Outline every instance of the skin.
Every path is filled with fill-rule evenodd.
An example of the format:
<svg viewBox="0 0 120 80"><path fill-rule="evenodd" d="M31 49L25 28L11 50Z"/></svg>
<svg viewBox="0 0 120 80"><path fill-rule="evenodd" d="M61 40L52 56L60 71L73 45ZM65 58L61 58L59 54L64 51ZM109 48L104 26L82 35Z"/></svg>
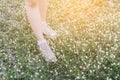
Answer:
<svg viewBox="0 0 120 80"><path fill-rule="evenodd" d="M35 33L35 37L36 36L38 41L40 41L44 39L43 33L41 27L42 29L41 24L41 22L46 21L47 6L47 0L25 0L25 6L28 19L29 22L34 33Z"/></svg>
<svg viewBox="0 0 120 80"><path fill-rule="evenodd" d="M44 39L42 28L43 27L42 24L44 22L46 22L46 18L47 6L47 0L25 0L25 6L28 19L29 22L33 31L34 31L36 38L37 36L38 44L41 40L41 42L45 40ZM51 62L56 62L57 60L55 55L49 47L50 46L47 46L48 50L47 51L43 49L42 51L46 61ZM48 53L50 54L47 54Z"/></svg>

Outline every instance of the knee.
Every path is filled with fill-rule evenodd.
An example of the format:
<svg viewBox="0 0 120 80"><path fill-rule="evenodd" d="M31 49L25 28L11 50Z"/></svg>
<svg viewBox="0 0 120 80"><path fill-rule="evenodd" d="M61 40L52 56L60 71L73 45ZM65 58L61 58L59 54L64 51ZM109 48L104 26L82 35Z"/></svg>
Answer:
<svg viewBox="0 0 120 80"><path fill-rule="evenodd" d="M37 3L38 0L25 0L25 5L30 7L33 8L37 6L38 5L38 1Z"/></svg>

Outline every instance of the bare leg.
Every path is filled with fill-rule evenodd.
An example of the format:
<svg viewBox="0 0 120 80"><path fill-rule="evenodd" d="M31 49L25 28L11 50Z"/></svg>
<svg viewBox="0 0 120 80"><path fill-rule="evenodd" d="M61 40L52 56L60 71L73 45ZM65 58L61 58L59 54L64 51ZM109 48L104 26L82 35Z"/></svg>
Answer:
<svg viewBox="0 0 120 80"><path fill-rule="evenodd" d="M47 7L47 0L38 0L40 1L39 6L41 18L41 23L44 36L45 35L49 38L55 38L57 34L47 23L46 21Z"/></svg>
<svg viewBox="0 0 120 80"><path fill-rule="evenodd" d="M40 0L26 0L25 5L28 18L29 21L33 31L34 31L35 34L38 40L39 41L44 39L43 35L40 21L41 21L41 18L39 10L39 3L38 5L39 1Z"/></svg>
<svg viewBox="0 0 120 80"><path fill-rule="evenodd" d="M38 0L40 1L40 5L39 9L40 9L41 21L44 22L45 21L46 23L46 19L47 7L47 0Z"/></svg>
<svg viewBox="0 0 120 80"><path fill-rule="evenodd" d="M33 31L34 31L35 34L38 40L38 44L40 48L41 52L43 55L46 61L51 62L56 62L57 60L56 56L55 55L51 49L50 48L46 40L44 39L41 25L41 19L39 7L39 0L26 0L25 5L28 18L28 22L29 21Z"/></svg>

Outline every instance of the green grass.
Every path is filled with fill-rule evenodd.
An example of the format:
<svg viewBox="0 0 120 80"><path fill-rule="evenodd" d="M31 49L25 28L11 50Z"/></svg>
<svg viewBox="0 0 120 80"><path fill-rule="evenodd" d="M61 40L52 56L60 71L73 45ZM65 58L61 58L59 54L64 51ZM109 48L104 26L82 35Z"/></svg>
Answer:
<svg viewBox="0 0 120 80"><path fill-rule="evenodd" d="M52 49L56 54L58 59L58 63L49 63L45 62L41 54L37 45L36 39L28 23L25 11L24 4L24 0L0 0L0 80L120 80L120 4L120 0L85 0L89 2L85 2L84 0L49 0L48 9L47 21L50 26L58 32L58 38L54 39L47 39Z"/></svg>

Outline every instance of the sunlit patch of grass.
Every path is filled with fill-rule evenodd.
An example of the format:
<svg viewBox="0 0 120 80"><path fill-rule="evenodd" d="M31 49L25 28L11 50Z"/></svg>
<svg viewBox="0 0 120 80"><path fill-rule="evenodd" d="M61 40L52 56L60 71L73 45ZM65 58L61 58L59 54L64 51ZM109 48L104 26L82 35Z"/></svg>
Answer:
<svg viewBox="0 0 120 80"><path fill-rule="evenodd" d="M32 79L39 80L94 80L120 80L120 8L120 1L118 0L75 0L49 0L48 9L47 21L50 26L58 32L58 38L54 39L47 39L52 49L56 54L58 58L58 63L46 63L42 57L40 53L39 49L37 45L36 39L31 29L27 20L24 5L24 0L12 0L14 1L6 0L0 0L0 15L1 13L0 20L0 79L3 80L17 80L15 79L22 80L34 80Z"/></svg>

